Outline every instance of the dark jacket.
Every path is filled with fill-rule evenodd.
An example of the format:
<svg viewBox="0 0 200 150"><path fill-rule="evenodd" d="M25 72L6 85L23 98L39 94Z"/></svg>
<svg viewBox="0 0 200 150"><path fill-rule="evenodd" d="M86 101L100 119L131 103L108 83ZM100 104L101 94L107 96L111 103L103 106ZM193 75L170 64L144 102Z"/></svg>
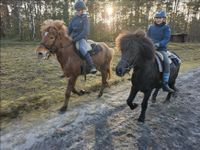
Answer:
<svg viewBox="0 0 200 150"><path fill-rule="evenodd" d="M169 26L165 24L159 24L161 25L155 24L151 25L150 25L147 32L148 37L149 37L153 40L154 44L159 43L159 46L157 50L162 51L166 51L167 49L167 44L169 43L171 34L171 30Z"/></svg>
<svg viewBox="0 0 200 150"><path fill-rule="evenodd" d="M86 39L89 33L89 23L88 19L87 14L82 14L81 16L75 15L70 22L68 28L68 34L72 37L74 41L79 41L81 39Z"/></svg>

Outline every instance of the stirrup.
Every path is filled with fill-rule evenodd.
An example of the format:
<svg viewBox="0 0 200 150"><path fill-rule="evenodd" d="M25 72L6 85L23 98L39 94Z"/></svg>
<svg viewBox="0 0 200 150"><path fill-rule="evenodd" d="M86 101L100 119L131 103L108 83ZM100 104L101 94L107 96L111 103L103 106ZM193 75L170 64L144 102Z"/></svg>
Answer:
<svg viewBox="0 0 200 150"><path fill-rule="evenodd" d="M97 72L96 68L91 68L90 73L95 74Z"/></svg>

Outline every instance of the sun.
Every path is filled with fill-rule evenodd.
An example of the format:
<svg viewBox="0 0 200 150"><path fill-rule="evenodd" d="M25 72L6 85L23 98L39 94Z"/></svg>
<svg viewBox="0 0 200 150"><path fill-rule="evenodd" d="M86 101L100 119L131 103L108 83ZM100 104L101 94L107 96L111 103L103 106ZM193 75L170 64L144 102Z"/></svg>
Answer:
<svg viewBox="0 0 200 150"><path fill-rule="evenodd" d="M106 14L104 20L106 24L110 27L112 26L114 19L113 12L114 14L113 5L108 5L104 8L106 9L104 10Z"/></svg>
<svg viewBox="0 0 200 150"><path fill-rule="evenodd" d="M113 10L114 9L110 6L107 6L106 9L107 14L110 16L112 16Z"/></svg>

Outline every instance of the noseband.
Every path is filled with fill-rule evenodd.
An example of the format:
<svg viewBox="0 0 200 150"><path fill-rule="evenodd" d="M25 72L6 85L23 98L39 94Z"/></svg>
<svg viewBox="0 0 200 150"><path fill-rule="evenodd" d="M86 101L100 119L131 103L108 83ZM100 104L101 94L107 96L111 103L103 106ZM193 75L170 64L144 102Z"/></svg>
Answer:
<svg viewBox="0 0 200 150"><path fill-rule="evenodd" d="M121 59L121 62L127 66L125 69L129 71L129 69L130 71L132 67L133 68L134 67L134 63L132 63L134 62L130 63L126 60L125 59Z"/></svg>
<svg viewBox="0 0 200 150"><path fill-rule="evenodd" d="M48 46L43 42L42 42L39 44L43 46L51 53L55 53L56 52L58 48L54 46L55 44L56 39L55 39L52 45L53 46L48 47L50 46Z"/></svg>

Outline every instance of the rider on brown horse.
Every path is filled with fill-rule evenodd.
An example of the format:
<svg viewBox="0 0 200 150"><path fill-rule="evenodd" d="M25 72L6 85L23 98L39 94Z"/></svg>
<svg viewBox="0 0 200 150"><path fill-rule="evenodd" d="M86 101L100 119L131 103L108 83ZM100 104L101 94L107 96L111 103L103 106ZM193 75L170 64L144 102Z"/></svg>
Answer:
<svg viewBox="0 0 200 150"><path fill-rule="evenodd" d="M76 46L79 48L77 48L82 56L83 56L90 67L90 73L95 74L97 71L92 59L90 55L87 51L87 41L86 41L88 33L89 33L89 24L86 12L84 11L87 9L85 4L82 0L78 0L75 4L74 9L75 7L76 13L76 14L72 19L69 24L68 29L68 33L72 38L75 43L76 41Z"/></svg>

